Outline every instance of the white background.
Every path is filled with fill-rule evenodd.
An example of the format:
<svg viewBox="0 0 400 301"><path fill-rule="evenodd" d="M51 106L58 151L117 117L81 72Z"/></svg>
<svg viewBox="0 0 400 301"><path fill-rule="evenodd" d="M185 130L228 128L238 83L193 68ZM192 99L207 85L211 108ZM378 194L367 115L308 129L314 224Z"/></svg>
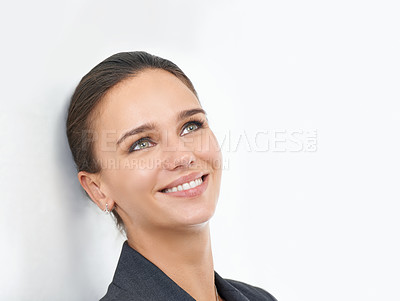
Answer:
<svg viewBox="0 0 400 301"><path fill-rule="evenodd" d="M103 59L119 51L144 50L171 60L180 66L193 81L214 130L223 147L225 163L219 205L211 224L216 271L222 276L259 286L271 292L279 300L312 301L349 300L400 300L400 231L399 154L400 9L395 1L63 1L3 1L0 8L1 57L0 166L1 171L0 250L0 300L98 300L105 292L114 272L123 239L116 230L112 221L87 200L79 187L64 131L66 106L74 88L82 76ZM254 146L256 133L278 132L303 131L301 144L310 131L317 134L317 147L314 151L294 150L290 141L283 141L275 148L271 136L259 135L258 145L272 145L268 151L261 151ZM225 141L230 134L232 146Z"/></svg>

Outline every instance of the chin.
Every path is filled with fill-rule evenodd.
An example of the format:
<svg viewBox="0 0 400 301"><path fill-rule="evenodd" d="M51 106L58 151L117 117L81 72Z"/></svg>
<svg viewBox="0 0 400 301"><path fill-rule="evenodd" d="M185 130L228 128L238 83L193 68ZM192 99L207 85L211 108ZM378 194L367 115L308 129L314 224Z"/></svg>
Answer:
<svg viewBox="0 0 400 301"><path fill-rule="evenodd" d="M207 224L213 216L215 211L215 207L211 208L202 208L181 213L183 214L179 216L179 223L184 226L199 226Z"/></svg>

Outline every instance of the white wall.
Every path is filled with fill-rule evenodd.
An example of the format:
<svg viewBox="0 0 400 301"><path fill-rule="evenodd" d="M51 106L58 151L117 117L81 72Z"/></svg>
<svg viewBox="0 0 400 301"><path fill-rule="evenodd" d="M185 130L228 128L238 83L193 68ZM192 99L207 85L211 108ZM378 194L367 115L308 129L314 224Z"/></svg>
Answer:
<svg viewBox="0 0 400 301"><path fill-rule="evenodd" d="M64 119L68 99L80 78L101 60L116 52L132 50L143 50L171 59L185 71L195 84L213 127L223 147L226 162L218 210L211 223L216 270L223 276L266 288L280 300L312 301L355 300L400 300L399 184L400 154L399 131L400 29L398 1L66 1L39 1L2 2L0 11L1 55L0 166L1 200L0 300L98 300L104 293L113 275L122 243L112 221L86 199L79 187L64 133ZM294 151L297 146L292 141L292 131L303 131L299 144L311 146L310 151ZM273 146L274 135L291 139ZM270 150L262 152L255 145L255 136L262 149L270 142ZM316 149L306 139L316 133ZM231 146L226 143L230 134Z"/></svg>

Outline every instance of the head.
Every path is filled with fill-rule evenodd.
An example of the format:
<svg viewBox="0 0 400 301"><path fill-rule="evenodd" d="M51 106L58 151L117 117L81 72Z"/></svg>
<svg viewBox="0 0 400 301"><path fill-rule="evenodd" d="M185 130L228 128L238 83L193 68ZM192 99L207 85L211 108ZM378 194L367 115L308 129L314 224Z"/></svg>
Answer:
<svg viewBox="0 0 400 301"><path fill-rule="evenodd" d="M99 64L83 77L72 96L67 119L67 135L69 144L78 172L78 179L89 197L103 210L108 207L122 231L133 232L137 229L187 229L201 226L207 223L214 213L219 194L222 157L218 143L209 126L206 114L202 108L195 90L189 78L172 62L144 52L127 52L113 55ZM199 186L193 188L179 184L184 176L201 178L191 183ZM184 178L183 182L189 182L193 179Z"/></svg>

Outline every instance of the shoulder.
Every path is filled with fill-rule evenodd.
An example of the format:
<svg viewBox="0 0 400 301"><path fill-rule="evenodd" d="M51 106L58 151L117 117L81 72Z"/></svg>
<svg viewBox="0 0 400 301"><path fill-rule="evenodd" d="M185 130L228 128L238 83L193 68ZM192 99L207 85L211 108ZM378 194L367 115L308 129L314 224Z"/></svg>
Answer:
<svg viewBox="0 0 400 301"><path fill-rule="evenodd" d="M246 283L235 280L229 279L225 279L227 282L239 291L244 295L250 300L271 301L277 301L277 299L265 290L256 286L251 285Z"/></svg>
<svg viewBox="0 0 400 301"><path fill-rule="evenodd" d="M100 300L101 301L123 301L121 300L128 301L148 301L147 299L142 296L138 295L135 291L131 291L129 292L120 287L114 283L112 282L108 287L108 289L106 293Z"/></svg>
<svg viewBox="0 0 400 301"><path fill-rule="evenodd" d="M126 292L119 287L113 283L111 283L108 287L108 289L105 295L99 300L102 301L111 301L126 300L130 300L127 295Z"/></svg>

